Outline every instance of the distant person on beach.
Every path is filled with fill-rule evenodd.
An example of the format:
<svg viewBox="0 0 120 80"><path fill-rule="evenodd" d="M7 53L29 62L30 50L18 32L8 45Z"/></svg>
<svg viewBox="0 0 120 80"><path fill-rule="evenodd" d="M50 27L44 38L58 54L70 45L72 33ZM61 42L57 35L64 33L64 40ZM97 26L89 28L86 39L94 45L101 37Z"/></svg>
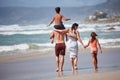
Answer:
<svg viewBox="0 0 120 80"><path fill-rule="evenodd" d="M54 30L53 30L51 34L50 35L51 43L55 42L54 41L54 38L56 38L55 52L56 58L56 72L61 71L63 71L64 59L66 48L65 42L64 39L65 34L66 36L67 30L65 30L65 31L61 33Z"/></svg>
<svg viewBox="0 0 120 80"><path fill-rule="evenodd" d="M63 24L62 19L66 21L70 20L70 18L66 18L61 14L60 13L60 7L56 7L55 9L56 13L53 17L51 21L48 26L50 26L54 21L55 23L54 28L57 29L65 29L64 25Z"/></svg>
<svg viewBox="0 0 120 80"><path fill-rule="evenodd" d="M91 52L92 56L92 60L94 67L95 72L98 71L98 62L97 58L98 48L98 46L101 51L102 54L102 52L101 47L99 42L97 38L96 39L97 34L94 32L91 33L91 38L88 43L85 47L85 48L89 46L90 45Z"/></svg>
<svg viewBox="0 0 120 80"><path fill-rule="evenodd" d="M76 23L74 23L71 28L72 29L68 29L67 35L68 39L67 43L68 45L67 44L67 49L70 54L70 62L72 66L72 71L74 75L74 70L77 70L78 68L78 42L76 41L79 41L82 45L84 48L84 45L80 37L79 31L77 30L78 28L78 24ZM57 31L62 33L63 32L67 30L55 30Z"/></svg>

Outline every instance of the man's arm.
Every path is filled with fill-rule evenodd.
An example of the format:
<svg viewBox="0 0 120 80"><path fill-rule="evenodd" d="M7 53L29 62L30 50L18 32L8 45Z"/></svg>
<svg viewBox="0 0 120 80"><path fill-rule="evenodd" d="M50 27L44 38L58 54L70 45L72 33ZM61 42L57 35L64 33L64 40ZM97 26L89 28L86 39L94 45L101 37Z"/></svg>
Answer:
<svg viewBox="0 0 120 80"><path fill-rule="evenodd" d="M54 31L62 33L68 33L69 32L69 28L61 30L55 29L54 30Z"/></svg>
<svg viewBox="0 0 120 80"><path fill-rule="evenodd" d="M54 43L54 31L52 31L52 33L50 35L51 43Z"/></svg>

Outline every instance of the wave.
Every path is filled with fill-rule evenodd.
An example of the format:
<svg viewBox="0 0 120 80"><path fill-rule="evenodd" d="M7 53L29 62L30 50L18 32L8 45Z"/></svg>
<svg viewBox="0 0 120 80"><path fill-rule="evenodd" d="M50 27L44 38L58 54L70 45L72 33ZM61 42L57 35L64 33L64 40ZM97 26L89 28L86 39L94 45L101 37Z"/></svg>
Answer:
<svg viewBox="0 0 120 80"><path fill-rule="evenodd" d="M55 46L55 42L54 44L48 43L32 43L28 44L26 43L24 44L10 45L0 46L0 52L6 52L10 51L21 50L34 49L39 50L40 48L40 50L48 48L53 48ZM111 48L120 47L120 38L116 39L99 39L99 41L102 46L102 47ZM83 43L86 44L87 44L89 39L83 39Z"/></svg>
<svg viewBox="0 0 120 80"><path fill-rule="evenodd" d="M101 24L97 23L93 23L89 24L89 23L84 24L84 23L79 24L79 26L84 27L100 27L113 26L117 26L115 25L120 26L120 22L116 22L114 23L105 23Z"/></svg>
<svg viewBox="0 0 120 80"><path fill-rule="evenodd" d="M31 30L42 30L40 29L45 30L49 28L44 24L34 25L32 25L22 26L15 24L17 25L0 25L0 31L18 31Z"/></svg>
<svg viewBox="0 0 120 80"><path fill-rule="evenodd" d="M29 49L29 45L27 44L20 44L16 45L6 46L0 46L0 52L4 52L5 50L5 52L17 50L24 50Z"/></svg>
<svg viewBox="0 0 120 80"><path fill-rule="evenodd" d="M49 34L53 29L52 25L51 27L47 27L46 24L42 24L34 25L21 26L16 24L17 25L0 25L0 35L11 35L20 34L27 35L42 34ZM117 23L111 23L107 24L109 23L105 24L79 24L79 26L78 30L81 32L97 31L98 31L98 30L106 32L107 31L108 33L108 28L112 27L111 26L117 29L113 31L120 31L120 23L119 22ZM70 28L71 26L71 24L65 24L65 26L66 28Z"/></svg>
<svg viewBox="0 0 120 80"><path fill-rule="evenodd" d="M27 44L28 43L24 44L10 45L0 46L0 52L5 52L18 50L22 50L35 49L40 49L41 47L42 51L45 47L50 48L48 47L52 47L56 44L46 43L35 43Z"/></svg>
<svg viewBox="0 0 120 80"><path fill-rule="evenodd" d="M35 31L12 31L4 32L0 32L1 35L10 35L21 34L28 35L41 34L47 34L51 33L52 30L39 30Z"/></svg>
<svg viewBox="0 0 120 80"><path fill-rule="evenodd" d="M114 43L120 42L120 38L116 39L99 39L99 41L101 44ZM87 43L89 39L86 38L82 40L84 41L82 42Z"/></svg>

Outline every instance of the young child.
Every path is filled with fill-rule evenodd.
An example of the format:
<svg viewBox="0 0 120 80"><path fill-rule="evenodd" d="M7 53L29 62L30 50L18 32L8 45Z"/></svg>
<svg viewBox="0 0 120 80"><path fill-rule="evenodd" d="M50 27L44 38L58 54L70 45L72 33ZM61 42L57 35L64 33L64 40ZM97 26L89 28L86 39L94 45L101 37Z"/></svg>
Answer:
<svg viewBox="0 0 120 80"><path fill-rule="evenodd" d="M85 47L85 48L89 46L90 45L91 52L92 56L92 60L94 67L95 72L97 72L98 68L98 63L97 58L98 48L98 46L101 51L102 54L102 52L101 47L99 42L97 38L96 39L97 34L94 32L91 33L91 38L88 43Z"/></svg>
<svg viewBox="0 0 120 80"><path fill-rule="evenodd" d="M72 19L66 18L61 14L60 13L60 7L56 7L55 9L56 13L53 17L51 21L48 26L50 26L54 21L55 23L54 28L57 29L65 29L65 28L62 22L62 19L66 21L70 20Z"/></svg>

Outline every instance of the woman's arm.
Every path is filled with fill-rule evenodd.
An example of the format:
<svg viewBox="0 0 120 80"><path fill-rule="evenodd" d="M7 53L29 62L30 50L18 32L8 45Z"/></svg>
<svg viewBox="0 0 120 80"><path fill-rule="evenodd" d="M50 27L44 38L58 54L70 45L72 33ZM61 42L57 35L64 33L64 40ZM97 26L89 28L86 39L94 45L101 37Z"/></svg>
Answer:
<svg viewBox="0 0 120 80"><path fill-rule="evenodd" d="M89 40L87 45L84 46L85 48L89 46L90 42L90 40Z"/></svg>
<svg viewBox="0 0 120 80"><path fill-rule="evenodd" d="M76 31L78 41L82 44L83 47L84 45L80 37L79 31Z"/></svg>

